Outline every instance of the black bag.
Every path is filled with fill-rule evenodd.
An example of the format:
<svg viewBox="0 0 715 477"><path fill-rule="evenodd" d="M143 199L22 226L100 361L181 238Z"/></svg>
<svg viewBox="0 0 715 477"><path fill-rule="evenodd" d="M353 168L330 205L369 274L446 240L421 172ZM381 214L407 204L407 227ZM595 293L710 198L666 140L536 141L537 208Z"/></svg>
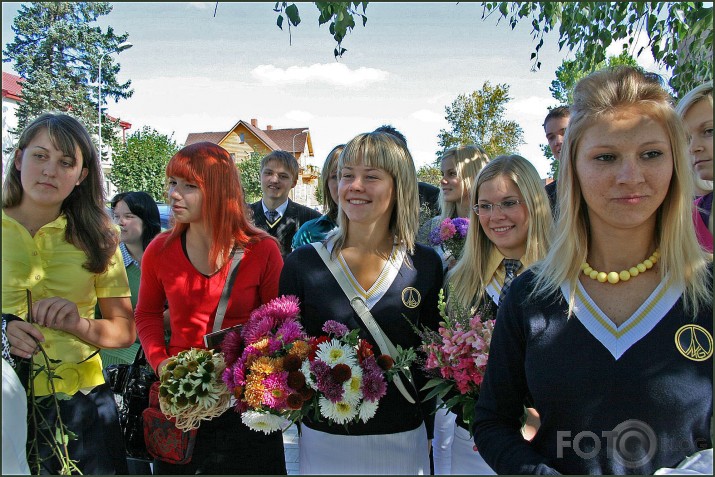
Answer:
<svg viewBox="0 0 715 477"><path fill-rule="evenodd" d="M127 457L141 460L152 461L153 457L148 453L144 439L144 426L142 414L149 405L149 394L152 383L159 379L148 364L142 348L140 347L132 364L120 364L110 365L105 368L108 380L117 402L120 424L126 450Z"/></svg>

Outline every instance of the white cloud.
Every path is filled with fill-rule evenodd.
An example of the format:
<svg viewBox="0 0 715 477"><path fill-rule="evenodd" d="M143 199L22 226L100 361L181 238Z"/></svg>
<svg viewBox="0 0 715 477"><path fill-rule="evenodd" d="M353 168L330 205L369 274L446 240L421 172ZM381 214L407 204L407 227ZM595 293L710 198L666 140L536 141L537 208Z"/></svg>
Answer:
<svg viewBox="0 0 715 477"><path fill-rule="evenodd" d="M362 67L352 70L344 64L340 63L316 64L308 66L292 66L285 69L271 65L259 65L251 71L251 76L263 83L276 84L302 84L320 82L340 87L364 88L372 84L386 80L389 75L387 71L366 67Z"/></svg>
<svg viewBox="0 0 715 477"><path fill-rule="evenodd" d="M211 6L213 6L216 4L213 2L187 2L187 6L193 7L200 10L205 10Z"/></svg>
<svg viewBox="0 0 715 477"><path fill-rule="evenodd" d="M314 118L314 115L309 112L305 111L295 110L291 110L284 115L286 119L294 121L307 122Z"/></svg>
<svg viewBox="0 0 715 477"><path fill-rule="evenodd" d="M431 110L425 109L421 109L414 112L408 117L424 122L431 123L444 122L444 116Z"/></svg>

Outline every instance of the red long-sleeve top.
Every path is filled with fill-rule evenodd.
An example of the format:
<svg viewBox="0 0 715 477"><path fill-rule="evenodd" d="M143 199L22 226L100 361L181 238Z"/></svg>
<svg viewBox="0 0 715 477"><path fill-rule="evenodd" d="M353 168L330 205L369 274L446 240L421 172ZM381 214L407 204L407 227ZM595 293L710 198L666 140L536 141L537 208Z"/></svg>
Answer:
<svg viewBox="0 0 715 477"><path fill-rule="evenodd" d="M187 349L204 347L203 336L212 331L216 310L230 267L230 262L226 264L216 273L208 277L196 270L187 257L178 238L165 245L169 233L164 233L156 237L146 249L142 259L142 272L138 300L135 313L137 331L150 365L155 369L165 359ZM267 238L247 246L234 283L223 322L222 328L245 323L253 310L277 296L279 278L283 262L278 246L274 240ZM170 313L171 339L167 349L164 338L163 314L167 300Z"/></svg>

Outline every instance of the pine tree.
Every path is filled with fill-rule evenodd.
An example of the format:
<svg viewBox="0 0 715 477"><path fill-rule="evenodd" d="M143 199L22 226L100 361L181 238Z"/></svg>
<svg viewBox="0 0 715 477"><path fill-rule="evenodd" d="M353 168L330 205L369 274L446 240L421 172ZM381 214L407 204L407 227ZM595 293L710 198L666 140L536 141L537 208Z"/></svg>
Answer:
<svg viewBox="0 0 715 477"><path fill-rule="evenodd" d="M75 116L94 134L97 130L98 92L97 83L101 53L116 51L117 46L128 39L128 33L117 35L110 25L104 33L99 26L93 25L97 18L110 13L113 7L108 2L32 2L21 6L11 26L16 38L3 49L3 62L13 62L14 69L24 79L22 95L23 99L18 109L18 130L22 130L35 116L48 111L61 111ZM102 60L102 105L109 96L116 101L132 96L131 80L119 85L116 77L121 68L110 53L105 53ZM115 140L115 129L103 118L102 136L105 143L109 144Z"/></svg>

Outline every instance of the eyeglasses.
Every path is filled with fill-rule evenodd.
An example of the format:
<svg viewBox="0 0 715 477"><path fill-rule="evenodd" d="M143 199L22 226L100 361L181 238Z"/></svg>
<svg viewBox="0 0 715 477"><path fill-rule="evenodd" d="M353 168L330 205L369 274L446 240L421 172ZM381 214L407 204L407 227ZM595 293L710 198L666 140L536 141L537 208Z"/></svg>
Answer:
<svg viewBox="0 0 715 477"><path fill-rule="evenodd" d="M491 215L496 205L503 212L507 212L514 209L518 205L522 204L523 201L516 199L510 199L498 203L490 204L492 203L475 204L472 208L476 215L481 216L487 216Z"/></svg>

